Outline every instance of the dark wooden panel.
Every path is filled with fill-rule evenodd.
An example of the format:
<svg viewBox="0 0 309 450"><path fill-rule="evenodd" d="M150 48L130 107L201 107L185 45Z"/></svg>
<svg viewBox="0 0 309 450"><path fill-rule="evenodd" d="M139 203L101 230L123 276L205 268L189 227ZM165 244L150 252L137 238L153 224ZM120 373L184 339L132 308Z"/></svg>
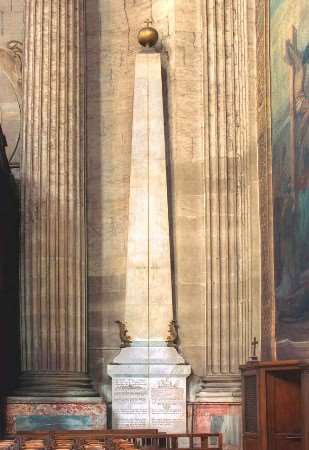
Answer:
<svg viewBox="0 0 309 450"><path fill-rule="evenodd" d="M244 385L245 383L244 390L245 396L244 400L245 416L245 422L244 426L245 428L245 432L257 433L258 429L258 414L257 383L257 379L256 375L249 375L244 377Z"/></svg>
<svg viewBox="0 0 309 450"><path fill-rule="evenodd" d="M302 432L301 390L301 375L300 371L280 371L278 372L271 372L267 374L267 405L269 429L270 433L298 434Z"/></svg>
<svg viewBox="0 0 309 450"><path fill-rule="evenodd" d="M243 408L243 421L244 425L243 450L309 450L309 361L275 361L273 362L253 362L241 367L242 372ZM257 430L254 431L257 424ZM255 415L257 413L257 421Z"/></svg>
<svg viewBox="0 0 309 450"><path fill-rule="evenodd" d="M260 450L260 443L258 438L251 438L246 436L244 439L243 444L244 442L243 450Z"/></svg>
<svg viewBox="0 0 309 450"><path fill-rule="evenodd" d="M302 439L288 439L285 437L281 437L283 438L272 439L271 444L271 446L269 450L303 450L303 448Z"/></svg>
<svg viewBox="0 0 309 450"><path fill-rule="evenodd" d="M283 371L269 372L266 379L267 385L267 402L268 424L270 446L269 450L302 450L302 433L303 429L301 399L301 372L298 370L293 371Z"/></svg>

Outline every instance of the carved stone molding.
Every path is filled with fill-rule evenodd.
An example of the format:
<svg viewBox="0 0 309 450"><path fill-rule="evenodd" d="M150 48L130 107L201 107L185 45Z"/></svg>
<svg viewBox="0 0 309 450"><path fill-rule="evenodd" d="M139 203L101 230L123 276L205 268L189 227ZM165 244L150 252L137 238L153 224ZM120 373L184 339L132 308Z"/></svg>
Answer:
<svg viewBox="0 0 309 450"><path fill-rule="evenodd" d="M0 97L1 122L8 141L8 156L11 166L18 167L20 163L20 154L22 111L22 97L23 93L22 88L23 46L21 42L13 40L15 41L9 41L6 48L0 48L0 77L2 73L6 78L9 86L5 87L5 80L2 80L2 87L5 97L4 104L1 100L1 92ZM8 98L11 98L11 102L8 103Z"/></svg>

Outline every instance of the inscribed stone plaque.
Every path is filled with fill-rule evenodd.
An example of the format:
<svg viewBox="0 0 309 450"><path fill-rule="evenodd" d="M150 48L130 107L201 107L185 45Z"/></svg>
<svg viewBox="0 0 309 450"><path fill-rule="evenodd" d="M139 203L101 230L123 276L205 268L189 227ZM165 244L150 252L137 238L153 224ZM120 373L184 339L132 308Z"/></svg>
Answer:
<svg viewBox="0 0 309 450"><path fill-rule="evenodd" d="M113 428L119 428L123 429L130 428L147 428L149 421L148 396L148 379L143 377L139 378L127 377L113 378Z"/></svg>
<svg viewBox="0 0 309 450"><path fill-rule="evenodd" d="M155 377L151 378L143 377L115 377L113 380L113 428L153 428L167 432L180 433L186 431L186 381L185 377Z"/></svg>
<svg viewBox="0 0 309 450"><path fill-rule="evenodd" d="M161 431L176 433L186 432L186 380L181 378L150 378L150 404L151 428L157 428Z"/></svg>

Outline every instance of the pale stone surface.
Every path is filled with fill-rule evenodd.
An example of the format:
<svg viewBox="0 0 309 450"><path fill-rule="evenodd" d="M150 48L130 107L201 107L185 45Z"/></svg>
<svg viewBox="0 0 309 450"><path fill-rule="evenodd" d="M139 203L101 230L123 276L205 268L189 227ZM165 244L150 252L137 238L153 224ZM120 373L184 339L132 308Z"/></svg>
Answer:
<svg viewBox="0 0 309 450"><path fill-rule="evenodd" d="M134 58L138 48L136 33L147 17L152 17L162 39L164 71L164 84L168 88L165 109L169 127L167 139L169 152L172 217L175 308L179 324L182 350L198 375L205 378L214 372L219 375L237 372L238 363L248 356L252 334L259 335L260 321L260 252L258 211L260 206L256 134L256 50L255 33L247 32L256 28L255 0L222 3L179 0L172 2L157 0L122 1L118 0L87 0L87 110L88 218L90 362L96 381L107 383L106 364L112 360L119 347L118 330L113 321L125 317L126 258L128 221L132 112L133 102ZM23 0L0 0L0 44L3 48L10 39L23 40ZM222 310L222 321L217 318ZM37 209L35 204L33 210L34 217ZM228 247L229 253L222 251Z"/></svg>
<svg viewBox="0 0 309 450"><path fill-rule="evenodd" d="M166 342L169 323L173 318L170 251L171 253L168 203L167 176L161 68L161 56L152 49L142 50L136 57L133 112L131 166L129 208L125 318L132 340L130 347L125 347L108 367L108 373L112 378L112 406L113 428L152 428L176 433L186 431L186 379L191 372L191 368L178 353L174 347L167 347Z"/></svg>
<svg viewBox="0 0 309 450"><path fill-rule="evenodd" d="M182 433L186 431L186 378L191 374L191 367L186 364L175 348L163 347L131 347L122 349L120 353L108 367L108 374L113 378L112 397L113 428L155 428L163 432Z"/></svg>
<svg viewBox="0 0 309 450"><path fill-rule="evenodd" d="M165 377L161 376L137 377L113 376L113 428L149 428L158 429L163 432L178 433L182 433L186 432L186 377L188 374L184 372L182 375Z"/></svg>
<svg viewBox="0 0 309 450"><path fill-rule="evenodd" d="M259 225L256 212L259 208L255 119L256 104L251 94L255 89L255 47L253 34L247 32L247 21L254 2L237 0L234 9L231 2L222 3L179 0L173 2L142 0L138 2L111 0L87 0L88 89L88 175L89 287L90 363L96 380L107 385L106 366L114 357L119 346L118 330L113 320L125 319L126 258L129 209L129 194L134 71L134 59L139 47L136 40L136 33L148 16L152 17L161 37L165 98L165 114L168 131L167 135L171 216L173 274L175 302L182 351L198 376L205 378L212 375L238 377L238 365L249 355L251 336L260 334L260 262ZM249 27L254 27L251 13ZM136 310L136 320L143 312Z"/></svg>
<svg viewBox="0 0 309 450"><path fill-rule="evenodd" d="M164 84L168 94L165 104L165 112L169 130L166 139L168 144L170 173L169 183L172 193L170 198L171 212L171 227L174 237L175 298L182 345L187 348L187 355L192 355L191 346L195 356L190 359L200 374L204 371L203 358L204 344L196 341L192 344L191 327L182 317L182 307L184 300L178 290L188 278L198 294L191 295L189 310L193 313L205 302L199 287L204 284L205 254L203 240L190 227L186 239L186 246L182 247L177 235L183 230L177 208L184 198L191 207L189 222L204 219L203 143L202 128L203 112L202 55L201 40L202 36L199 1L178 2L176 8L174 2L142 0L138 2L124 2L109 0L91 1L87 3L88 115L88 173L89 287L90 363L97 381L109 382L106 376L106 364L112 360L119 347L118 329L113 320L125 319L126 253L128 222L131 139L135 54L140 49L135 36L147 17L152 17L161 37L164 48L162 53ZM195 335L202 336L204 327L204 311L195 324ZM182 183L175 175L176 160L186 169ZM188 261L181 272L179 268L184 257ZM195 260L191 249L198 251L199 261ZM196 201L198 191L201 201ZM197 180L196 173L202 174Z"/></svg>
<svg viewBox="0 0 309 450"><path fill-rule="evenodd" d="M0 0L0 47L6 47L8 41L12 40L16 40L22 42L24 38L24 10L25 0Z"/></svg>
<svg viewBox="0 0 309 450"><path fill-rule="evenodd" d="M147 340L164 342L168 334L169 323L173 318L169 226L169 219L167 197L166 160L162 92L161 63L161 56L153 50L146 50L136 55L132 135L131 168L130 185L126 284L125 313L126 324L133 341L143 341Z"/></svg>
<svg viewBox="0 0 309 450"><path fill-rule="evenodd" d="M219 375L237 372L238 363L246 358L250 350L251 334L259 335L260 300L260 260L259 223L256 212L259 208L256 133L256 44L254 34L247 31L255 27L255 1L236 1L234 10L230 2L216 8L213 0L206 2L181 0L174 2L143 0L137 2L114 0L87 0L87 110L88 218L90 365L97 381L107 383L106 364L113 359L119 346L118 330L113 321L125 317L126 260L129 207L129 192L134 71L134 59L138 48L136 33L147 17L152 17L162 39L163 50L164 82L167 89L165 111L169 127L167 138L169 153L172 218L174 293L182 350L198 375L205 377L214 372ZM22 40L24 2L20 0L0 0L0 45L5 46L10 39ZM222 311L222 326L217 326L218 310ZM223 250L226 246L230 249L228 259ZM224 27L227 39L221 34ZM232 326L228 334L222 332ZM232 75L225 79L224 73ZM220 173L215 173L220 164ZM230 344L225 338L230 335Z"/></svg>
<svg viewBox="0 0 309 450"><path fill-rule="evenodd" d="M185 362L182 356L177 352L176 348L172 347L160 346L162 347L156 346L156 342L153 342L154 346L142 347L127 347L123 348L119 354L115 357L113 363L116 364L175 364L176 369L178 364L184 364Z"/></svg>

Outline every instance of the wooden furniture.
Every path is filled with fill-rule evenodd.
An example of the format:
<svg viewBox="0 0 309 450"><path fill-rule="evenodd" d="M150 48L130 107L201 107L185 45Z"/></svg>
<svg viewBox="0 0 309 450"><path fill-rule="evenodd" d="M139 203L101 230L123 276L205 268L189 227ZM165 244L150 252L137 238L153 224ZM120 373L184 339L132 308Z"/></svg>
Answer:
<svg viewBox="0 0 309 450"><path fill-rule="evenodd" d="M253 362L241 367L242 375L243 403L243 450L309 450L309 361L291 361Z"/></svg>
<svg viewBox="0 0 309 450"><path fill-rule="evenodd" d="M105 450L120 450L117 443L125 441L132 449L163 450L192 450L205 450L209 449L216 450L222 450L223 446L222 433L191 433L177 434L161 433L154 430L137 430L112 430L66 431L28 432L26 433L18 432L15 440L16 448L13 450L38 450L33 448L33 443L40 446L40 450L91 450L88 444L93 444L100 447ZM59 449L58 445L59 441L68 441L70 449Z"/></svg>

